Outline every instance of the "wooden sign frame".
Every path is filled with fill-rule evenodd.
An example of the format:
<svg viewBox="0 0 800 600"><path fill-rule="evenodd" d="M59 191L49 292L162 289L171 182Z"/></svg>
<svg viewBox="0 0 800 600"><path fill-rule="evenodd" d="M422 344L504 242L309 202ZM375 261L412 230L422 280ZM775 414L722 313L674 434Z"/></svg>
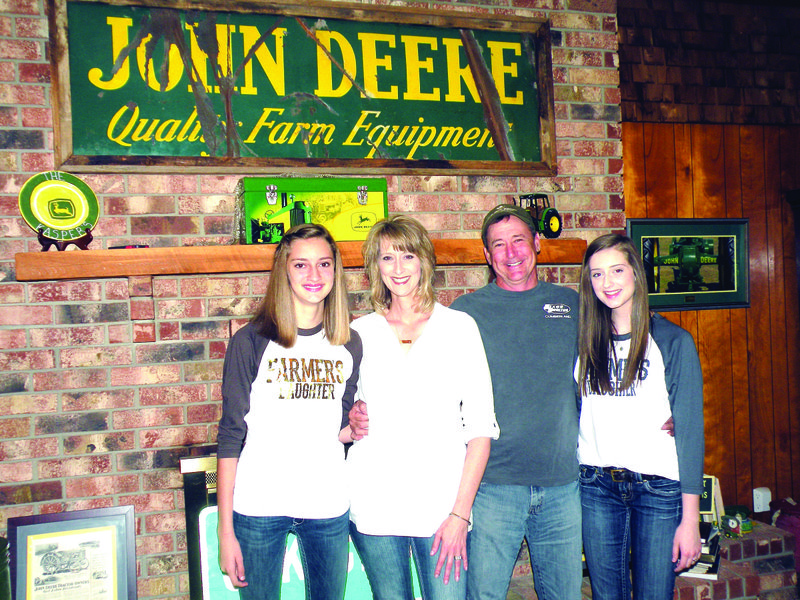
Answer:
<svg viewBox="0 0 800 600"><path fill-rule="evenodd" d="M168 3L149 0L48 0L53 81L56 167L73 172L133 172L143 170L172 173L202 172L269 173L287 172L308 173L334 172L338 174L491 174L495 176L552 176L556 174L554 98L551 56L550 28L547 20L538 18L476 16L465 12L429 10L311 1L301 3L295 0L280 4L262 0L229 2L225 0L177 1ZM413 152L398 148L401 144L390 136L377 143L378 127L369 130L363 123L357 142L365 142L363 155L359 157L341 156L336 153L355 152L349 147L357 143L342 144L340 139L322 149L314 148L308 139L303 140L305 156L279 155L285 151L298 152L297 147L276 149L272 140L268 152L278 152L276 156L248 155L249 147L241 141L256 140L250 121L243 127L232 98L241 104L244 94L225 96L220 92L241 84L241 68L254 59L255 50L240 58L239 71L235 61L228 66L227 76L222 67L222 80L200 74L201 82L185 75L190 91L194 91L195 119L195 133L201 123L203 135L195 136L212 149L209 155L175 145L165 154L154 140L151 152L126 148L127 138L117 138L114 122L92 108L98 97L111 96L116 90L95 90L85 82L85 70L71 82L71 54L89 53L89 47L69 49L70 34L96 48L103 36L109 37L108 32L93 30L80 35L81 22L68 23L69 5L80 5L80 10L109 10L103 7L133 7L154 14L189 12L193 15L206 11L212 15L218 27L237 18L241 20L243 14L254 21L258 18L272 17L301 31L288 38L293 44L310 44L320 63L321 34L316 24L340 24L344 28L353 28L361 40L361 28L390 26L398 32L397 39L408 29L407 39L418 39L421 27L431 34L409 54L407 40L405 49L391 51L403 54L394 56L395 65L405 60L405 69L398 67L394 73L387 55L382 58L371 57L373 63L380 63L374 70L396 77L406 77L400 80L409 87L412 77L408 74L414 72L425 78L424 92L417 85L417 94L424 100L423 96L432 89L444 88L434 96L441 100L450 91L449 105L444 102L407 101L408 96L402 91L391 106L393 110L406 111L413 105L418 122L402 121L403 127L411 127L412 132L405 141L410 147L411 135L417 135ZM166 88L164 73L170 70L169 62L164 60L161 71L147 68L160 56L166 56L179 46L180 65L186 66L189 54L198 50L197 37L181 43L183 30L191 31L187 36L195 35L195 30L183 22L171 39L162 39L163 49L145 48L146 38L139 37L145 26L128 17L127 30L131 43L123 48L118 44L111 53L111 42L107 42L108 49L94 50L104 67L90 70L101 72L104 84L130 57L130 71L141 78L140 86L164 92L147 79L162 77L158 85ZM339 65L332 52L324 49L338 78L350 78L353 87L348 93L350 105L356 106L375 97L363 73L351 76L348 64ZM427 119L445 119L455 109L454 98L460 98L459 110L479 111L478 119L473 118L461 128L456 115L452 124L445 121L438 128L423 122ZM90 152L75 141L78 137L87 135L86 119L95 119L108 139L99 134L90 139L99 145ZM442 69L440 63L433 69L434 51L438 51L435 60L440 60L446 44L449 50L456 46L455 54L448 54L448 61L457 61L461 75L458 81L447 75L452 69ZM120 112L125 113L125 106L131 107L124 119L128 119L139 101L152 101L143 93L116 100ZM337 110L316 107L316 114L339 114L335 99L325 97L325 101ZM487 50L485 39L496 37L502 41L488 43L502 48L498 59ZM208 125L209 118L214 121L214 112L218 112L215 126L221 131L219 144ZM473 148L475 137L467 139L467 131L477 136L481 131L481 153ZM531 107L525 106L525 118L509 118L520 117L520 108L509 105L527 102L530 97ZM208 110L209 98L216 88L218 96L213 100L224 102ZM312 95L320 89L294 91L295 97ZM524 89L509 91L503 87L509 82L521 86L524 80ZM346 121L350 129L342 125L341 132L349 132L352 139L354 130L352 121ZM271 33L265 30L257 43L264 46ZM367 156L370 145L384 151ZM157 35L165 35L162 27L151 27ZM464 141L457 149L455 143L445 144L451 140ZM187 97L187 84L182 81L182 93ZM372 85L387 87L386 83L372 81ZM283 97L272 94L274 98L283 99L290 95L287 90ZM227 123L238 123L241 133ZM211 63L223 56L220 49ZM141 135L146 135L145 126L139 125ZM429 147L421 147L424 133L429 135L423 138ZM263 95L259 89L258 99L264 103ZM207 72L219 74L220 69L212 69ZM174 139L178 125L170 132ZM519 40L512 44L501 40ZM443 79L431 79L434 73ZM455 139L451 136L453 129L457 130ZM362 56L363 65L367 65L367 58ZM188 117L183 132L188 131ZM192 62L193 73L199 73ZM480 158L461 158L474 155ZM136 59L140 68L136 73ZM483 156L491 151L489 159ZM409 70L410 63L416 71ZM213 146L206 139L213 139Z"/></svg>

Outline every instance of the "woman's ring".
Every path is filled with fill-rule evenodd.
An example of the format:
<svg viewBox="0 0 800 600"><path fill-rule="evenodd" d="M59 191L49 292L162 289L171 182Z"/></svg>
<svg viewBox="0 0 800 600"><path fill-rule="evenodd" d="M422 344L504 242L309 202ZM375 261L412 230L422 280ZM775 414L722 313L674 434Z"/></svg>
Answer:
<svg viewBox="0 0 800 600"><path fill-rule="evenodd" d="M457 560L462 560L462 556L460 555L458 555L454 557L456 561Z"/></svg>

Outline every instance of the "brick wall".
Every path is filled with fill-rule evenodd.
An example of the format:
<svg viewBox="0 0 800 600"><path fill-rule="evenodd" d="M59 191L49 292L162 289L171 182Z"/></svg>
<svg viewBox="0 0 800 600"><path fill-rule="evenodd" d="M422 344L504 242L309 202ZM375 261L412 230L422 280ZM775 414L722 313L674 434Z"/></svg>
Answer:
<svg viewBox="0 0 800 600"><path fill-rule="evenodd" d="M24 182L36 172L53 169L53 132L47 47L47 21L41 0L2 0L0 18L0 535L9 517L126 504L135 505L139 598L188 598L183 503L178 462L190 446L215 442L219 414L221 363L228 337L248 316L265 288L266 274L138 277L116 279L23 283L15 281L14 253L39 250L35 237L19 215L16 196ZM446 9L549 17L552 29L559 176L549 178L470 176L388 176L390 211L414 214L438 237L477 237L483 211L521 192L550 192L565 221L564 237L594 238L601 231L624 228L615 2L610 0L541 0L517 2L487 0L483 3L441 5ZM91 249L131 243L163 246L225 244L231 233L238 175L167 175L142 173L81 175L99 197L100 215ZM441 301L447 304L457 295L485 283L485 268L447 268L436 272ZM347 273L355 310L367 309L363 272ZM574 284L577 267L542 268L545 280Z"/></svg>

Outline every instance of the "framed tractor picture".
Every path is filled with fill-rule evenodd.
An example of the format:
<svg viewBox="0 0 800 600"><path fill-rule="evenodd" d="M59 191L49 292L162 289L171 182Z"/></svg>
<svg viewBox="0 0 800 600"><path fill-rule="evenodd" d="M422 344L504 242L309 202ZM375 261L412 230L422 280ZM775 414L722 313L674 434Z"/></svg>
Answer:
<svg viewBox="0 0 800 600"><path fill-rule="evenodd" d="M749 306L748 219L628 219L627 232L639 250L644 264L651 308L655 310L685 310L723 308L743 308Z"/></svg>

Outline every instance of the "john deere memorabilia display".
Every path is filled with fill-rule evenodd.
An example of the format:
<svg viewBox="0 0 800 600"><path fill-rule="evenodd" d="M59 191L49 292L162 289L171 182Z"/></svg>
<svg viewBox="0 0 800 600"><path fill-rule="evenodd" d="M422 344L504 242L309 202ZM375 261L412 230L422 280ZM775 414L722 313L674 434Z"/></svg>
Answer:
<svg viewBox="0 0 800 600"><path fill-rule="evenodd" d="M357 241L366 239L370 227L387 215L387 184L384 178L282 178L248 177L241 180L237 188L238 200L235 239L236 243L277 243L289 228L300 223L311 222L323 225L330 231L336 241Z"/></svg>
<svg viewBox="0 0 800 600"><path fill-rule="evenodd" d="M556 208L550 206L549 197L545 194L538 193L534 194L519 195L519 205L528 210L537 228L538 233L546 238L551 239L559 237L563 228L563 223L560 215Z"/></svg>
<svg viewBox="0 0 800 600"><path fill-rule="evenodd" d="M628 233L640 250L646 273L650 306L657 310L744 307L749 305L748 219L628 219Z"/></svg>
<svg viewBox="0 0 800 600"><path fill-rule="evenodd" d="M93 238L91 230L97 223L99 211L97 199L94 193L87 184L73 175L59 171L50 171L37 174L26 181L19 192L18 199L21 215L30 228L36 232L43 252L54 246L59 250L64 250L70 243L85 250Z"/></svg>
<svg viewBox="0 0 800 600"><path fill-rule="evenodd" d="M212 166L230 171L272 168L272 172L285 172L288 166L363 174L426 169L551 175L555 173L552 78L549 24L545 19L504 15L502 20L472 14L330 2L235 3L211 2L198 9L158 7L142 0L115 3L49 0L58 116L57 157L74 168L154 166Z"/></svg>

